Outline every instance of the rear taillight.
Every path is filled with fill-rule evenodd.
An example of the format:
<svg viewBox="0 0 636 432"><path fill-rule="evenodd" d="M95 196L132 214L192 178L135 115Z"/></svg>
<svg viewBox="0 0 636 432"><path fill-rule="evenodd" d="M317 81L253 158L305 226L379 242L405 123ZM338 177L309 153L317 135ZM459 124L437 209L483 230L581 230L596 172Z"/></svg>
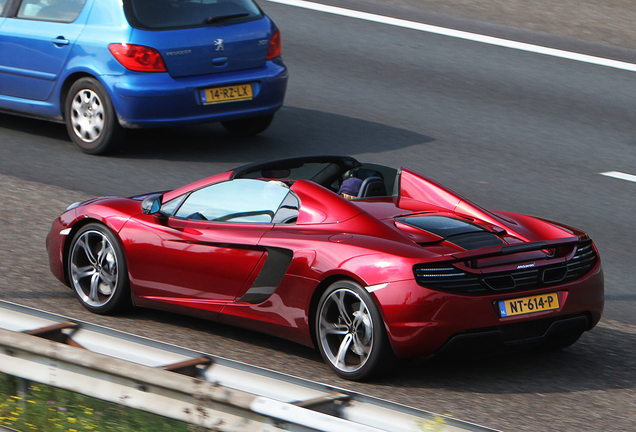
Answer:
<svg viewBox="0 0 636 432"><path fill-rule="evenodd" d="M115 43L109 45L109 50L120 63L129 70L143 72L166 72L167 70L160 53L155 49L139 45L123 44Z"/></svg>
<svg viewBox="0 0 636 432"><path fill-rule="evenodd" d="M269 47L266 59L269 60L280 56L282 51L280 30L276 29L270 41Z"/></svg>

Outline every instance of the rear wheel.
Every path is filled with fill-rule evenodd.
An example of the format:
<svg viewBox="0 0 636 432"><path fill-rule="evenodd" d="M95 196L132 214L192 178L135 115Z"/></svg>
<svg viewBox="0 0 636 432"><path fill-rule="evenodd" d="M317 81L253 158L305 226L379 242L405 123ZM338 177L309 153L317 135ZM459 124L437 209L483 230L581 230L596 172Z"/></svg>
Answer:
<svg viewBox="0 0 636 432"><path fill-rule="evenodd" d="M65 120L70 139L84 152L90 154L104 154L114 149L117 140L123 136L123 129L119 124L113 106L106 90L98 81L92 78L85 77L78 80L71 86L67 96L65 108Z"/></svg>
<svg viewBox="0 0 636 432"><path fill-rule="evenodd" d="M126 264L123 252L118 240L108 228L100 224L88 224L77 232L72 241L69 253L68 266L68 272L71 285L82 305L91 312L105 314L121 312L130 306L130 290Z"/></svg>
<svg viewBox="0 0 636 432"><path fill-rule="evenodd" d="M272 122L274 116L273 114L264 116L243 119L221 122L222 126L231 134L235 136L244 137L256 135L266 130Z"/></svg>
<svg viewBox="0 0 636 432"><path fill-rule="evenodd" d="M379 372L381 366L390 358L391 350L380 313L371 296L359 285L351 281L338 281L330 286L323 294L318 305L315 323L315 331L319 350L325 361L340 377L352 380L361 380L369 378Z"/></svg>

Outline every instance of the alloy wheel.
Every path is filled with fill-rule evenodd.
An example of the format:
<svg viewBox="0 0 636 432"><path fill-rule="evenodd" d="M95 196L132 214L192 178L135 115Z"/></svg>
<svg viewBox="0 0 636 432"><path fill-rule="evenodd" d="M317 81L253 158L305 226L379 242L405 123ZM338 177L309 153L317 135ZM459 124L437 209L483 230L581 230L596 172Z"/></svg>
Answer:
<svg viewBox="0 0 636 432"><path fill-rule="evenodd" d="M104 233L96 230L91 230L83 232L73 243L70 258L70 274L73 287L81 301L88 306L98 308L107 304L112 298L116 292L118 283L118 274L119 268L117 254L111 242Z"/></svg>
<svg viewBox="0 0 636 432"><path fill-rule="evenodd" d="M363 299L354 291L348 288L339 288L329 293L327 297L322 301L319 313L319 319L318 330L321 347L329 362L338 370L345 373L355 372L363 368L372 353L374 342L373 319L369 308Z"/></svg>

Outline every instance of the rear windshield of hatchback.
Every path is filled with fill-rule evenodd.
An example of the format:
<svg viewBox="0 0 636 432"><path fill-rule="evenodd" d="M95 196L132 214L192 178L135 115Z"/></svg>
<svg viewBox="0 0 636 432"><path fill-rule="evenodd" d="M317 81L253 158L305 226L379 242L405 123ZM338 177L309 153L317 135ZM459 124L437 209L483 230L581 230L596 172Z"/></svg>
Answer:
<svg viewBox="0 0 636 432"><path fill-rule="evenodd" d="M128 0L125 4L126 14L131 25L138 28L153 30L177 29L231 24L259 19L263 16L262 12L253 0Z"/></svg>

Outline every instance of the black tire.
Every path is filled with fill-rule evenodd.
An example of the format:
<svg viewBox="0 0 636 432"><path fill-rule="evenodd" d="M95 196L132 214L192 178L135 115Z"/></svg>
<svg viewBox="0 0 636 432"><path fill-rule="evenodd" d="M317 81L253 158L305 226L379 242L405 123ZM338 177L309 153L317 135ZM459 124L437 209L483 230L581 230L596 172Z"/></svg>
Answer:
<svg viewBox="0 0 636 432"><path fill-rule="evenodd" d="M223 122L220 124L231 134L240 137L244 137L256 135L266 130L272 122L274 116L273 114L264 116L242 119Z"/></svg>
<svg viewBox="0 0 636 432"><path fill-rule="evenodd" d="M111 101L105 88L96 79L85 77L76 81L69 90L65 104L65 121L68 133L71 139L84 153L96 155L108 153L114 149L117 143L123 136L123 130L118 121Z"/></svg>
<svg viewBox="0 0 636 432"><path fill-rule="evenodd" d="M391 359L393 354L386 333L381 315L370 294L358 284L351 281L343 280L334 283L323 293L317 307L314 325L317 345L324 360L338 376L349 380L360 381L376 376L385 371L382 367Z"/></svg>
<svg viewBox="0 0 636 432"><path fill-rule="evenodd" d="M80 229L74 236L69 250L68 261L68 267L69 283L74 290L81 304L89 311L100 314L110 314L123 312L131 306L130 289L126 263L122 247L112 231L103 225L95 223L91 223Z"/></svg>

